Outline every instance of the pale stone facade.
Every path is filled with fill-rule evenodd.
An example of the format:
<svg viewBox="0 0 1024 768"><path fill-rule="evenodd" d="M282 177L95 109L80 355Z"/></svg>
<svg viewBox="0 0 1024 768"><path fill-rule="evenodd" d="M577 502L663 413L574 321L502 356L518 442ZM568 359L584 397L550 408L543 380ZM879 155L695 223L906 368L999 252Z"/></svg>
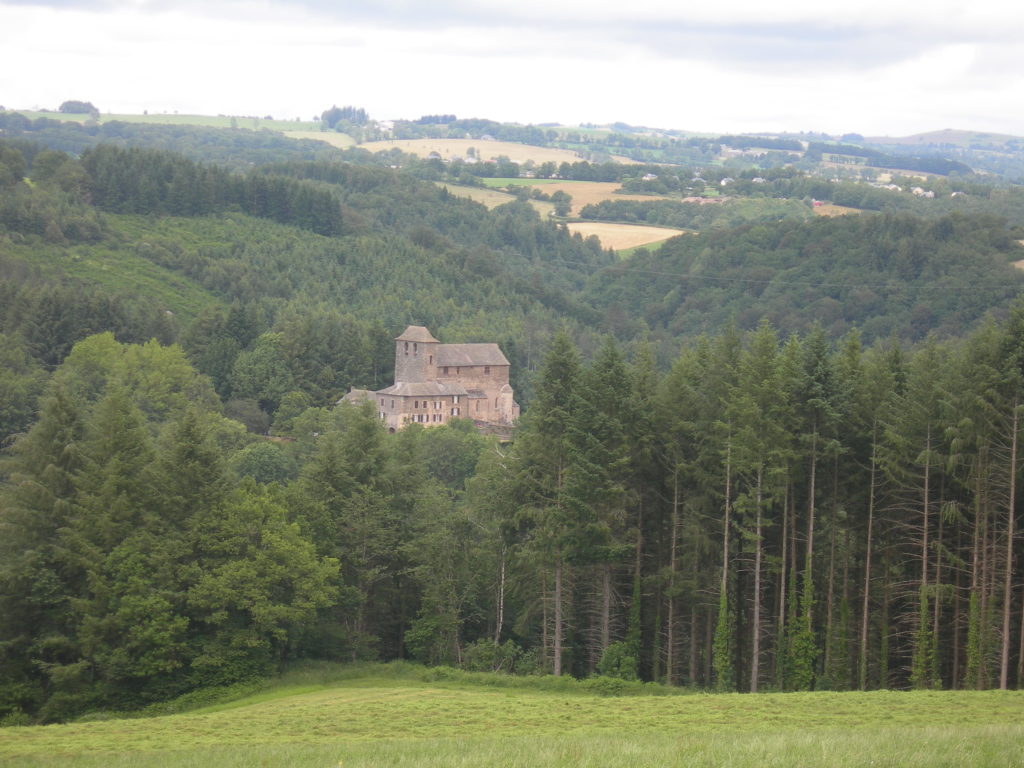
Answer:
<svg viewBox="0 0 1024 768"><path fill-rule="evenodd" d="M409 326L396 340L395 383L390 387L374 392L354 389L343 398L350 401L373 400L382 421L390 431L396 431L411 423L419 423L425 426L439 426L454 418L470 418L482 427L493 425L511 425L520 415L509 380L509 363L497 345L492 343L458 344L441 344L423 326Z"/></svg>

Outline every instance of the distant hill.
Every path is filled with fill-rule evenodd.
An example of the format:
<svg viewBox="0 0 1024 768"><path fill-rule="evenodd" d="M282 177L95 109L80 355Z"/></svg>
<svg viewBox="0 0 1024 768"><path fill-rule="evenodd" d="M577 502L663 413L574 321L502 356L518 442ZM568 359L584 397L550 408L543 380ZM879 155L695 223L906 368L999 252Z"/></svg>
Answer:
<svg viewBox="0 0 1024 768"><path fill-rule="evenodd" d="M865 143L888 145L946 145L964 148L981 145L1000 146L1009 145L1014 142L1024 142L1024 138L1011 135L967 130L945 129L901 137L865 137Z"/></svg>

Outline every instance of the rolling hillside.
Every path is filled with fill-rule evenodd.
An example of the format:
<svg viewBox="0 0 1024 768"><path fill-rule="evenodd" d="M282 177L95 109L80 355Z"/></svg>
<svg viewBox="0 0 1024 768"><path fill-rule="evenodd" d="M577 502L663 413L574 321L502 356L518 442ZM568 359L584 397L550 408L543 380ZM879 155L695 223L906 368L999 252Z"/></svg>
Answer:
<svg viewBox="0 0 1024 768"><path fill-rule="evenodd" d="M343 679L326 682L314 672L292 676L259 693L176 715L5 730L0 757L7 765L60 766L165 766L169 768L194 764L300 766L521 766L678 765L681 752L689 766L735 765L743 768L788 762L808 766L861 766L866 753L878 764L925 768L956 765L1011 766L1023 759L1024 697L1018 692L907 692L768 694L756 697L687 694L600 678L591 682L535 680L390 666L334 671Z"/></svg>

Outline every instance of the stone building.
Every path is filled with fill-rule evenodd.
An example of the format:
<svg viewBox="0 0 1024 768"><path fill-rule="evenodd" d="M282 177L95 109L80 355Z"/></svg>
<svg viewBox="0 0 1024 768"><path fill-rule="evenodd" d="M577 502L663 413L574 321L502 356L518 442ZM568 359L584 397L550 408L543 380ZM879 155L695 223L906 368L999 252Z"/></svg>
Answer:
<svg viewBox="0 0 1024 768"><path fill-rule="evenodd" d="M470 418L481 427L511 425L520 415L509 380L510 365L496 343L442 344L423 326L409 326L396 340L394 385L375 392L353 389L343 399L351 402L374 401L381 419L391 433L409 424L419 423L425 426L438 426L453 418Z"/></svg>

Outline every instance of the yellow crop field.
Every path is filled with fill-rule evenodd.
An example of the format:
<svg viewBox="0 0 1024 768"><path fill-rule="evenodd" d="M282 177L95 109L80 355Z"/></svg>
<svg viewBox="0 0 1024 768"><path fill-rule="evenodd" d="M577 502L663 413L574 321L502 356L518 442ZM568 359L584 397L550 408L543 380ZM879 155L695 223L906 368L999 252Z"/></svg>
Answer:
<svg viewBox="0 0 1024 768"><path fill-rule="evenodd" d="M350 136L343 133L323 131L283 131L284 135L290 138L301 139L319 140L338 148L345 149L356 145L356 141Z"/></svg>
<svg viewBox="0 0 1024 768"><path fill-rule="evenodd" d="M485 187L476 187L439 183L440 186L447 188L450 194L470 199L483 204L489 209L511 202L516 199L514 195L494 189ZM550 216L554 210L553 203L537 200L529 200L530 204L544 217Z"/></svg>
<svg viewBox="0 0 1024 768"><path fill-rule="evenodd" d="M533 146L510 142L494 141L474 139L416 139L412 140L393 140L362 143L358 146L371 152L385 151L393 148L425 158L435 151L444 159L465 158L469 149L474 148L480 160L491 161L502 155L517 163L525 163L531 160L535 163L552 162L579 162L582 158L576 153L569 150ZM625 158L615 158L620 162L633 162Z"/></svg>
<svg viewBox="0 0 1024 768"><path fill-rule="evenodd" d="M813 211L815 215L828 217L839 216L850 214L858 214L863 212L862 210L846 206L831 204L826 204L814 207Z"/></svg>
<svg viewBox="0 0 1024 768"><path fill-rule="evenodd" d="M593 235L597 236L603 247L618 251L660 242L685 232L683 230L660 227L603 222L584 221L567 223L567 227L571 232L580 234L585 238Z"/></svg>
<svg viewBox="0 0 1024 768"><path fill-rule="evenodd" d="M456 196L470 199L483 204L489 209L512 201L516 198L508 193L485 187L476 187L438 183L439 185L448 189L449 193Z"/></svg>
<svg viewBox="0 0 1024 768"><path fill-rule="evenodd" d="M666 199L648 195L619 194L615 191L621 188L617 182L564 181L544 182L543 191L549 195L557 191L564 191L572 197L572 215L578 215L583 207L592 203L596 204L604 200L628 200L651 201L657 199Z"/></svg>

